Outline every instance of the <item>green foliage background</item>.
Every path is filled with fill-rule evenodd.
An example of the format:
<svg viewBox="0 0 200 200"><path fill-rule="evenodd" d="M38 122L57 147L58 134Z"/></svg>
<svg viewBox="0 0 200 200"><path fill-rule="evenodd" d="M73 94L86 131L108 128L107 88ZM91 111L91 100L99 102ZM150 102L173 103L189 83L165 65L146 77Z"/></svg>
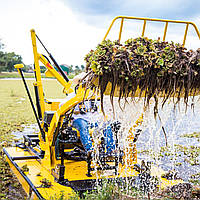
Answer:
<svg viewBox="0 0 200 200"><path fill-rule="evenodd" d="M0 39L0 72L5 71L9 71L9 72L13 71L13 67L15 64L19 64L22 63L22 58L21 56L16 54L13 52L5 52L3 51L4 45L1 41Z"/></svg>

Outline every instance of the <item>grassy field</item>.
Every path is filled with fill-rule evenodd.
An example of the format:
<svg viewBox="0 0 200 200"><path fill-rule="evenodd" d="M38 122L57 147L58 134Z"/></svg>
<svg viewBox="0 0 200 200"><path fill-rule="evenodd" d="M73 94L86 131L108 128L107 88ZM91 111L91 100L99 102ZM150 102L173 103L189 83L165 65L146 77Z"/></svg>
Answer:
<svg viewBox="0 0 200 200"><path fill-rule="evenodd" d="M0 74L0 78L20 78L20 76L18 72L1 72ZM27 78L34 78L34 73L24 73L24 76ZM42 77L45 77L44 73L43 75L42 73Z"/></svg>
<svg viewBox="0 0 200 200"><path fill-rule="evenodd" d="M0 75L0 79L5 78L21 78L18 72L1 72ZM26 73L25 71L24 76L26 78L34 78L34 73ZM74 76L74 74L69 74L68 77L70 79L72 79ZM42 78L46 78L45 74L43 73L41 74Z"/></svg>
<svg viewBox="0 0 200 200"><path fill-rule="evenodd" d="M30 124L35 123L35 121L31 107L27 96L25 92L24 86L21 80L5 80L1 79L0 82L0 117L1 121L0 130L0 157L3 159L0 159L0 199L24 199L23 192L19 183L13 177L10 171L8 166L5 161L5 157L3 154L3 147L9 145L13 142L13 138L11 134L12 132L17 130L22 131L23 129L22 124ZM51 98L61 98L66 96L62 93L63 87L55 80L43 80L45 91L46 97ZM27 80L28 85L30 90L33 97L33 80Z"/></svg>

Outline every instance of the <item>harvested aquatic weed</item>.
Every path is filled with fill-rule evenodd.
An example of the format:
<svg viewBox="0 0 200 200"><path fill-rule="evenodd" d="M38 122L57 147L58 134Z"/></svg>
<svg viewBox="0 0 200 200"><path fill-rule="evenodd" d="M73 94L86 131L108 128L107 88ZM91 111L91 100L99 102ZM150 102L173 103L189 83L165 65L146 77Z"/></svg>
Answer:
<svg viewBox="0 0 200 200"><path fill-rule="evenodd" d="M28 168L27 164L26 164L22 166L21 169L23 172L29 172L29 168Z"/></svg>
<svg viewBox="0 0 200 200"><path fill-rule="evenodd" d="M181 45L162 41L149 39L145 37L139 37L139 38L127 40L123 45L117 41L106 40L97 46L95 50L91 50L85 57L86 65L86 70L88 74L87 78L84 79L86 83L86 88L94 88L100 92L102 111L103 109L103 95L106 91L107 86L109 85L110 89L109 93L112 106L113 106L113 97L118 95L120 103L120 98L135 97L145 97L145 107L148 106L152 97L157 101L158 97L163 97L162 106L164 105L167 100L172 96L175 104L179 102L181 97L183 97L186 104L187 104L189 96L194 96L200 91L200 48L196 51L188 50ZM155 102L155 113L158 105Z"/></svg>
<svg viewBox="0 0 200 200"><path fill-rule="evenodd" d="M43 183L41 185L41 187L48 188L52 186L52 184L48 179L44 178L39 182Z"/></svg>

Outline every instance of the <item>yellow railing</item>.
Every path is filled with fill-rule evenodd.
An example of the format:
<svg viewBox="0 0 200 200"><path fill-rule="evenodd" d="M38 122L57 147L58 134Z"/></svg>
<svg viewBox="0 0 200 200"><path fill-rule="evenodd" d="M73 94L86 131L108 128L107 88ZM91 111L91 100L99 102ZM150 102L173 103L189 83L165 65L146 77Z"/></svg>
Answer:
<svg viewBox="0 0 200 200"><path fill-rule="evenodd" d="M162 22L166 23L165 24L163 37L163 41L165 41L168 27L168 24L171 23L185 24L186 25L185 30L183 41L183 44L182 44L184 47L186 39L189 25L193 26L199 39L200 39L200 35L199 31L197 27L193 22L185 21L172 20L158 19L149 18L131 17L123 16L119 16L114 18L105 35L103 40L105 40L107 37L113 25L116 20L121 19L120 29L119 33L119 37L118 39L120 42L121 38L122 32L124 21L124 19L129 19L140 20L144 21L143 24L142 32L141 36L143 37L145 33L145 30L147 21Z"/></svg>

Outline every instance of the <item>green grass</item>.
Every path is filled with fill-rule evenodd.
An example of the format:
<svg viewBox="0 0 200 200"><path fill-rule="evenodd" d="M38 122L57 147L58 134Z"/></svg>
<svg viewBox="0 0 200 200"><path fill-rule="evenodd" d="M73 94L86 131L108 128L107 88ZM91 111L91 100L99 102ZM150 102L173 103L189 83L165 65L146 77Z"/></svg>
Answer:
<svg viewBox="0 0 200 200"><path fill-rule="evenodd" d="M18 72L1 72L0 74L0 78L20 78L20 76ZM34 73L24 73L25 78L34 78ZM43 75L42 73L42 77L45 77L44 73Z"/></svg>
<svg viewBox="0 0 200 200"><path fill-rule="evenodd" d="M0 79L3 78L20 78L20 76L18 72L1 72L0 75ZM34 73L30 73L24 72L24 77L27 78L35 78ZM69 74L68 77L70 79L74 79L72 78L76 75L72 74ZM46 78L45 74L43 72L41 75L42 78ZM53 77L49 79L54 79Z"/></svg>
<svg viewBox="0 0 200 200"><path fill-rule="evenodd" d="M0 117L1 121L0 128L0 158L1 156L0 163L0 199L11 199L15 198L21 200L19 199L24 199L23 194L24 194L18 181L15 179L10 171L8 164L5 161L5 156L3 153L3 146L9 146L13 141L13 136L11 135L12 131L22 131L23 129L22 124L29 124L36 123L28 98L25 92L24 86L21 80L5 80L1 79L0 82ZM62 92L63 88L55 79L43 80L44 86L44 90L47 98L63 98L66 96ZM33 91L33 80L27 80L27 83L30 89L32 95L34 98Z"/></svg>

